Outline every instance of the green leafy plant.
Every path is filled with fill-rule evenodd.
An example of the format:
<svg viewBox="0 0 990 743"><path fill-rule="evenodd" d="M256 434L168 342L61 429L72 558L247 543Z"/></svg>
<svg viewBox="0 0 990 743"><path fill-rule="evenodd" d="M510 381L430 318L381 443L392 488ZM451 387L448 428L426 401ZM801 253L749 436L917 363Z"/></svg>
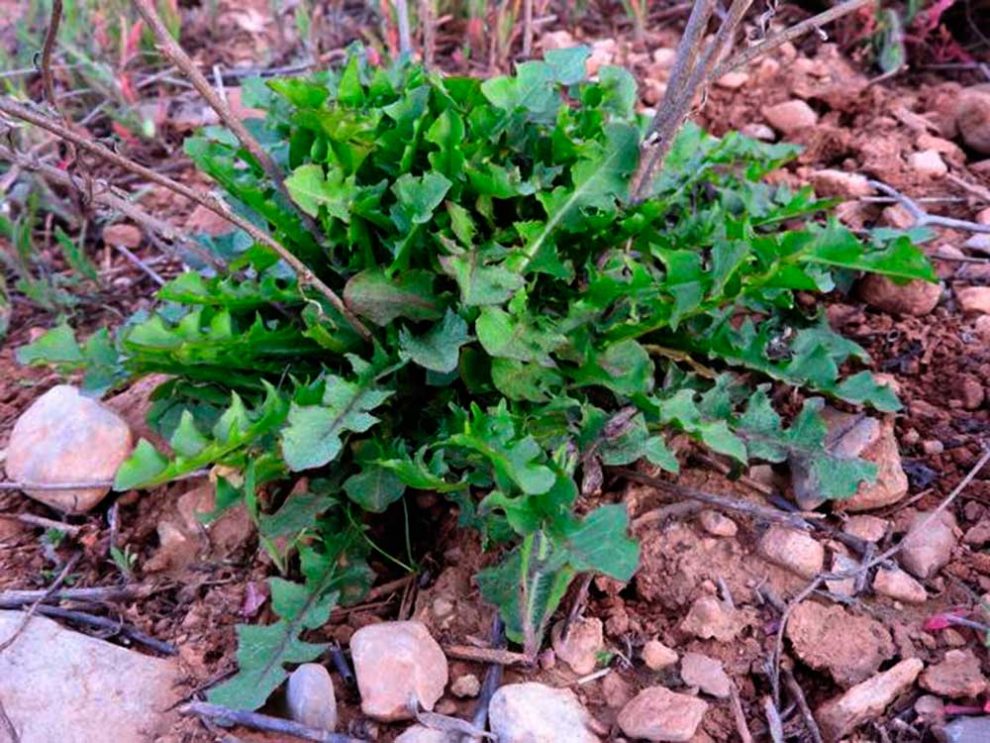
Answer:
<svg viewBox="0 0 990 743"><path fill-rule="evenodd" d="M791 145L765 145L732 133L719 140L690 125L681 133L644 201L633 203L627 196L647 122L635 113L636 83L626 71L606 66L595 83L583 79L587 50L578 47L519 65L514 75L484 81L433 74L411 65L374 69L353 54L343 70L250 86L249 104L267 112L249 124L287 173L290 198L320 226L315 236L228 132L214 128L187 142L186 151L236 208L266 228L344 298L348 309L373 329L370 341L272 254L240 233L212 243L230 267L226 276L185 274L162 288L157 307L134 317L115 336L120 370L132 377L160 371L173 377L156 392L150 420L171 445L167 454L142 441L117 476L117 489L149 487L209 465L240 474L219 479L218 510L244 499L266 539L292 534L305 583L272 579L277 624L240 628L239 674L213 692L215 701L256 708L285 677L285 664L312 659L322 648L300 638L325 622L333 602L356 598L369 583L364 515L382 512L413 491L441 493L456 505L462 525L479 530L493 563L477 577L484 596L503 613L509 637L533 655L574 576L593 571L627 582L637 568L638 546L628 535L626 509L602 494L603 468L645 461L674 473L679 465L664 436L680 431L742 464L754 460L799 463L828 498L848 497L875 472L870 464L829 454L819 410L825 398L891 411L899 405L892 391L855 367L868 360L862 348L832 332L821 316L795 301L797 292L825 293L857 271L874 271L899 279L933 279L931 268L905 235L882 233L862 241L824 214L831 203L760 180L797 152ZM784 417L773 407L772 382L811 393L798 414ZM284 495L280 484L306 472L311 492ZM39 361L41 340L21 353Z"/></svg>

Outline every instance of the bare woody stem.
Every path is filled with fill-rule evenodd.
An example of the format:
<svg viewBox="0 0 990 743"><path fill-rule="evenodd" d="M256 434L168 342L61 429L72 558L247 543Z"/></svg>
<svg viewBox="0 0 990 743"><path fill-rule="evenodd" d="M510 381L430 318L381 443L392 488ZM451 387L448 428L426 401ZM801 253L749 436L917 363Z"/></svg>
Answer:
<svg viewBox="0 0 990 743"><path fill-rule="evenodd" d="M692 102L712 81L807 32L871 4L877 0L849 0L770 37L761 43L747 49L725 61L721 61L733 45L738 28L753 0L734 0L715 37L701 55L704 34L714 10L714 0L694 0L691 15L678 49L666 92L641 148L640 163L631 185L630 194L634 202L642 201L667 155L675 137L690 113Z"/></svg>
<svg viewBox="0 0 990 743"><path fill-rule="evenodd" d="M761 42L749 47L723 62L715 70L711 78L718 79L730 72L743 66L788 42L824 25L865 7L876 4L876 0L848 0L844 2L768 37Z"/></svg>
<svg viewBox="0 0 990 743"><path fill-rule="evenodd" d="M194 189L135 162L69 129L62 124L38 113L25 106L7 98L0 97L0 112L39 127L86 151L158 185L162 186L206 208L244 231L257 242L272 250L294 270L301 286L310 285L332 305L364 339L371 339L371 334L367 327L350 311L340 297L320 279L296 256L267 233L231 210L219 200L210 194Z"/></svg>
<svg viewBox="0 0 990 743"><path fill-rule="evenodd" d="M46 99L53 108L61 114L55 92L52 70L52 58L61 21L63 6L62 0L53 0L49 23L44 40L40 63L43 88Z"/></svg>
<svg viewBox="0 0 990 743"><path fill-rule="evenodd" d="M248 153L256 160L275 187L289 204L294 204L286 189L284 172L253 135L249 132L240 118L234 115L228 103L213 87L185 51L172 36L156 9L154 0L134 0L134 5L156 37L159 48L183 74L217 114L220 120L235 136ZM318 243L322 241L320 230L310 216L295 208L301 219Z"/></svg>

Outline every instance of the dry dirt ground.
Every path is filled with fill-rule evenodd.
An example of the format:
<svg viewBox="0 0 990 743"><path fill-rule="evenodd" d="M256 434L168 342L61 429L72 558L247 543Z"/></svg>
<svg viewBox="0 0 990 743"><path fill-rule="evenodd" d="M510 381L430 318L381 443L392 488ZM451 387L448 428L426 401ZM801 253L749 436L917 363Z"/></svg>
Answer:
<svg viewBox="0 0 990 743"><path fill-rule="evenodd" d="M617 711L639 688L659 682L679 684L676 671L646 668L640 654L647 641L658 639L679 653L700 652L721 661L738 689L739 707L756 740L768 739L764 700L770 692L768 671L785 604L809 584L807 579L764 559L756 549L768 525L746 515L731 514L736 530L705 524L694 505L675 506L664 492L616 481L606 497L627 503L644 554L637 577L626 586L599 579L589 586L584 615L602 619L611 671L583 680L547 653L535 669L509 668L508 677L574 687L605 733L614 736ZM60 544L42 528L6 518L14 514L57 517L14 491L0 494L0 589L40 587L51 573L53 555L82 550L77 585L115 585L122 577L107 555L111 540L136 554L133 580L152 588L146 598L109 608L119 619L177 647L190 694L228 675L234 666L235 623L269 621L270 611L250 601L272 570L244 518L230 517L208 537L182 529L180 510L204 496L203 484L186 482L145 494L124 494L72 523L79 529ZM875 82L833 44L810 37L753 66L746 77L717 84L695 118L716 134L766 123L764 108L790 99L806 100L819 116L818 123L788 137L806 148L798 160L774 177L797 185L810 183L818 170L835 169L876 178L919 200L932 212L968 220L990 218L990 161L959 147L949 113L960 87L979 80L919 73ZM990 282L990 267L979 250L962 249L971 234L941 229L928 245L943 281L938 306L921 317L887 314L854 292L829 298L828 319L872 354L874 370L892 375L906 405L892 420L911 491L900 503L870 512L884 521L873 555L898 542L916 512L931 510L955 487L980 456L990 427L990 355L983 315L961 310L957 290ZM957 537L950 562L924 582L929 599L914 605L862 590L837 602L835 593L812 595L816 609L794 613L784 643L786 659L811 708L906 657L936 666L950 650L972 651L984 675L990 666L983 632L962 627L926 632L925 621L947 610L985 621L980 605L990 586L990 469L975 479L951 506ZM428 571L411 582L380 563L380 588L362 605L339 610L315 638L345 643L364 624L402 617L422 618L442 645L485 644L492 618L470 577L484 560L474 536L458 530L443 500L423 498L414 513L414 549ZM190 46L200 59L228 66L281 63L279 32L264 3L222 4L219 27L187 29ZM47 371L17 367L12 352L52 321L20 301L0 361L0 452L19 413L57 378ZM791 490L788 472L760 468L741 482L720 475L718 464L684 444L685 471L678 482L713 493L780 506ZM649 36L644 50L612 35L576 32L602 59L630 66L643 81L643 106L655 105L667 73L657 48L673 48L677 21ZM915 704L926 691L916 685L852 739L896 741L923 740L940 710ZM202 109L190 99L172 100L159 117L163 137L157 144L135 144L132 154L148 163L162 162L178 148L188 122ZM86 323L91 327L112 323L146 301L153 287L137 274L125 273L112 296L93 297ZM849 226L905 225L906 213L896 205L847 198L838 210ZM715 702L693 742L740 739L733 702ZM356 691L337 680L343 726L390 740L402 727L369 729L360 718ZM152 191L143 203L180 224L188 224L190 208L168 195ZM850 552L836 536L849 515L830 512L818 539L829 557ZM221 740L222 733L189 719L178 722L169 740ZM921 173L909 163L912 153L935 149L948 167L943 175ZM789 740L810 740L799 709L785 701L783 729ZM111 403L138 424L144 394L133 389ZM469 716L475 701L444 697L438 711ZM452 660L451 677L485 672L483 664ZM242 740L276 740L246 730L236 730ZM559 32L543 36L545 46L567 42ZM945 703L982 705L980 695ZM177 525L182 537L171 540L164 525ZM391 540L387 518L376 538ZM138 253L153 256L156 249L145 242Z"/></svg>

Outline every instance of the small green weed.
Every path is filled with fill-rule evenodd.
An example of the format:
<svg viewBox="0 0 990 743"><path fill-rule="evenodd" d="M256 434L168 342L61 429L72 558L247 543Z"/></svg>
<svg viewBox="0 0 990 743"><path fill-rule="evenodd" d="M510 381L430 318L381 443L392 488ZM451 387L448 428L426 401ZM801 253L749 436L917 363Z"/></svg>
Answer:
<svg viewBox="0 0 990 743"><path fill-rule="evenodd" d="M211 242L230 267L226 276L185 273L161 289L157 307L133 317L114 338L120 371L96 368L105 385L154 372L172 375L155 393L150 422L171 442L169 455L142 441L117 475L117 490L151 487L203 467L220 465L217 511L244 501L268 543L294 544L303 583L271 579L274 625L238 627L240 673L211 691L213 702L258 708L286 676L285 664L312 660L325 649L300 637L325 623L334 604L356 600L371 582L364 522L417 490L445 494L498 560L477 576L483 594L503 615L509 637L535 655L549 620L576 574L592 571L627 582L637 569L639 547L628 535L626 507L602 495L603 468L644 460L673 473L679 468L665 435L680 431L736 461L801 462L827 498L848 497L875 468L824 450L823 397L892 412L899 406L894 394L856 366L868 361L865 352L795 301L797 292L826 293L854 272L873 271L899 279L933 279L931 268L907 236L886 231L862 241L825 214L831 203L760 180L796 153L794 146L761 144L732 133L719 140L689 126L682 132L644 202L626 198L647 122L635 113L636 83L626 70L605 66L594 83L583 78L588 49L578 47L518 65L515 75L484 80L434 75L414 65L372 69L354 54L341 71L251 85L248 104L268 112L251 127L286 172L292 201L321 226L314 236L228 132L214 127L187 141L185 150L235 207L267 227L374 329L367 342L319 295L307 290L277 258L239 232ZM45 343L78 360L85 349L62 329L21 351L26 360L42 361ZM811 393L788 425L773 405L772 381ZM309 485L276 498L270 485L304 474Z"/></svg>

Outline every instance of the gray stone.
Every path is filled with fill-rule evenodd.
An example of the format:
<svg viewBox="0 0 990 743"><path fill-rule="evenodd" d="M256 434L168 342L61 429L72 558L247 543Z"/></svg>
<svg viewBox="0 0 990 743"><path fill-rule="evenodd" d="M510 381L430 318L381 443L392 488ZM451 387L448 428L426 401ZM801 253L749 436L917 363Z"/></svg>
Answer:
<svg viewBox="0 0 990 743"><path fill-rule="evenodd" d="M181 690L175 688L180 676L175 660L150 657L64 628L46 617L34 616L11 645L0 654L0 700L22 743L88 743L111 740L115 743L145 743L167 732L174 719L171 709L181 696ZM0 642L4 642L17 631L24 617L24 612L0 611Z"/></svg>
<svg viewBox="0 0 990 743"><path fill-rule="evenodd" d="M961 717L944 726L945 743L979 743L985 741L990 741L990 716L982 716L978 717Z"/></svg>
<svg viewBox="0 0 990 743"><path fill-rule="evenodd" d="M413 718L409 708L410 700L415 700L424 709L431 710L443 694L448 681L448 669L445 655L424 624L413 621L400 622L386 622L365 626L355 632L349 642L364 714L385 722Z"/></svg>
<svg viewBox="0 0 990 743"><path fill-rule="evenodd" d="M6 470L8 476L15 481L48 485L71 483L113 481L119 467L132 451L132 434L126 423L116 414L97 401L84 396L73 386L59 385L46 392L23 412L13 427L7 451ZM63 490L25 490L27 495L65 513L82 513L94 507L110 491L108 487Z"/></svg>
<svg viewBox="0 0 990 743"><path fill-rule="evenodd" d="M491 730L497 736L499 743L557 743L562 740L571 743L598 743L600 739L588 729L588 714L572 690L564 688L559 689L533 682L505 685L498 689L492 698L489 710Z"/></svg>
<svg viewBox="0 0 990 743"><path fill-rule="evenodd" d="M316 729L330 731L335 730L337 719L337 707L332 680L328 671L324 666L314 663L306 663L298 667L290 674L286 688L286 705L291 719Z"/></svg>

